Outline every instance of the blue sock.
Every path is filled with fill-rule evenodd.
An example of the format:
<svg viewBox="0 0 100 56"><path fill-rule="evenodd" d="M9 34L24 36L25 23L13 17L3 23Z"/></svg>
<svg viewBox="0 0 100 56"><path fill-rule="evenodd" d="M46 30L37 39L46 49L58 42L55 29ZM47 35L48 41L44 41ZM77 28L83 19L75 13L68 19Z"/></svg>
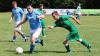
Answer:
<svg viewBox="0 0 100 56"><path fill-rule="evenodd" d="M40 43L41 41L41 39L37 38L35 42L36 43Z"/></svg>
<svg viewBox="0 0 100 56"><path fill-rule="evenodd" d="M13 37L13 41L15 41L16 40L16 36L14 35Z"/></svg>
<svg viewBox="0 0 100 56"><path fill-rule="evenodd" d="M34 49L35 47L35 44L30 44L30 52L31 54Z"/></svg>

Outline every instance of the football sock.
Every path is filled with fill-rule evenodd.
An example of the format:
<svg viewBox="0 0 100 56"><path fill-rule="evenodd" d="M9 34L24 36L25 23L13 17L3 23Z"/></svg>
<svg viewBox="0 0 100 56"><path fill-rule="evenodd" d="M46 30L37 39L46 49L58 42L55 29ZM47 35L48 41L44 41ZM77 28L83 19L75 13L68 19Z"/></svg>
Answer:
<svg viewBox="0 0 100 56"><path fill-rule="evenodd" d="M81 44L88 48L89 47L89 43L87 41L83 40L82 39Z"/></svg>
<svg viewBox="0 0 100 56"><path fill-rule="evenodd" d="M26 39L26 38L25 34L21 34L22 38L25 39Z"/></svg>
<svg viewBox="0 0 100 56"><path fill-rule="evenodd" d="M45 29L42 29L42 36L45 36Z"/></svg>
<svg viewBox="0 0 100 56"><path fill-rule="evenodd" d="M13 37L13 41L15 41L16 40L16 36L14 35Z"/></svg>
<svg viewBox="0 0 100 56"><path fill-rule="evenodd" d="M41 41L41 39L37 38L35 42L36 43L40 43Z"/></svg>
<svg viewBox="0 0 100 56"><path fill-rule="evenodd" d="M69 52L71 51L69 45L67 44L66 43L65 47L68 53Z"/></svg>
<svg viewBox="0 0 100 56"><path fill-rule="evenodd" d="M30 44L30 52L31 54L34 49L35 47L35 44Z"/></svg>

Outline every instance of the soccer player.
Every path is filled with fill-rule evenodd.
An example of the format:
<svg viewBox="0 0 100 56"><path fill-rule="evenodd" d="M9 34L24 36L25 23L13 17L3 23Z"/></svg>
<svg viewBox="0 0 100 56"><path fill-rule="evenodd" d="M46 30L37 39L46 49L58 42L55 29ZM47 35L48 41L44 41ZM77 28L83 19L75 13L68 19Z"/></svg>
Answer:
<svg viewBox="0 0 100 56"><path fill-rule="evenodd" d="M46 37L45 30L46 24L45 23L45 19L43 18L44 19L40 19L40 20L42 27L42 33L41 31L42 35L42 36ZM39 9L36 10L39 12L41 13L39 14L45 14L46 13L45 10L42 9L44 8L43 4L39 4Z"/></svg>
<svg viewBox="0 0 100 56"><path fill-rule="evenodd" d="M70 18L71 18L79 24L80 24L80 21L73 16L62 15L58 15L60 14L56 11L55 10L52 14L52 16L55 21L55 22L54 26L49 26L47 27L51 29L55 27L60 27L64 28L69 31L69 33L66 37L66 38L63 43L68 53L69 52L71 51L70 47L68 43L68 41L73 40L75 40L79 42L83 45L90 51L91 45L86 41L80 38L78 31L76 28L69 19Z"/></svg>
<svg viewBox="0 0 100 56"><path fill-rule="evenodd" d="M72 15L72 14L67 8L66 10L66 14L68 15Z"/></svg>
<svg viewBox="0 0 100 56"><path fill-rule="evenodd" d="M34 10L33 9L32 5L28 5L27 7L28 13L27 13L25 18L20 22L22 23L20 23L15 27L18 27L24 23L28 20L30 27L30 32L31 38L30 51L28 52L32 53L32 51L33 51L35 47L35 43L40 43L43 47L43 40L42 40L38 38L41 33L42 29L41 22L40 24L40 19L44 18L44 15L42 14L38 14L40 13Z"/></svg>
<svg viewBox="0 0 100 56"><path fill-rule="evenodd" d="M79 4L76 10L76 17L79 21L80 20L81 10L81 5Z"/></svg>
<svg viewBox="0 0 100 56"><path fill-rule="evenodd" d="M18 25L21 21L23 16L23 10L21 8L17 6L17 2L15 1L12 2L13 9L12 9L12 15L11 15L11 18L10 18L9 23L11 23L12 20L14 19L14 22L15 22L15 26ZM21 26L18 27L17 28L15 27L16 29L14 29L13 42L16 41L17 33L19 33L22 37L24 39L25 43L27 39L26 38L23 32L21 31ZM16 30L17 29L17 30Z"/></svg>

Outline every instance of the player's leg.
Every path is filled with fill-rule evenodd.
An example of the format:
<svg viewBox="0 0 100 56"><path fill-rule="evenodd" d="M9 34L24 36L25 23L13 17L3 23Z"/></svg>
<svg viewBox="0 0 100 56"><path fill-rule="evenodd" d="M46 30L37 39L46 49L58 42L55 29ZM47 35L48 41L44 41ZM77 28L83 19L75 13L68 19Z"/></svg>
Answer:
<svg viewBox="0 0 100 56"><path fill-rule="evenodd" d="M42 28L38 28L34 34L33 36L37 37L36 38L35 44L36 43L40 43L43 47L43 40L39 38L40 33L41 35Z"/></svg>
<svg viewBox="0 0 100 56"><path fill-rule="evenodd" d="M32 53L32 51L33 51L35 47L35 43L40 43L41 44L42 43L43 45L42 40L41 40L37 37L40 35L42 29L38 28L40 29L34 30L32 30L30 31L31 35L31 40L30 49L30 53ZM37 39L38 38L38 41Z"/></svg>
<svg viewBox="0 0 100 56"><path fill-rule="evenodd" d="M69 52L71 51L68 41L72 39L71 38L70 32L66 37L66 38L63 43L68 53Z"/></svg>
<svg viewBox="0 0 100 56"><path fill-rule="evenodd" d="M85 40L81 39L78 33L76 35L76 40L79 42L87 48L89 49L90 52L91 45Z"/></svg>
<svg viewBox="0 0 100 56"><path fill-rule="evenodd" d="M22 31L22 29L21 31L22 26L20 26L15 29L17 33L18 32L20 34L25 41L25 43L27 39L25 35ZM21 22L19 21L15 23L17 24L15 25L17 25Z"/></svg>
<svg viewBox="0 0 100 56"><path fill-rule="evenodd" d="M32 53L32 51L33 51L35 47L35 43L36 39L34 36L31 36L31 41L30 48L29 52Z"/></svg>
<svg viewBox="0 0 100 56"><path fill-rule="evenodd" d="M16 41L17 33L14 29L13 40L11 41L15 42Z"/></svg>
<svg viewBox="0 0 100 56"><path fill-rule="evenodd" d="M80 15L78 13L76 17L79 21L80 19Z"/></svg>
<svg viewBox="0 0 100 56"><path fill-rule="evenodd" d="M46 25L45 24L45 20L43 19L41 20L42 30L42 36L46 37L45 29Z"/></svg>
<svg viewBox="0 0 100 56"><path fill-rule="evenodd" d="M70 47L68 43L68 40L66 38L63 43L65 48L66 48L67 52L70 52L71 51Z"/></svg>

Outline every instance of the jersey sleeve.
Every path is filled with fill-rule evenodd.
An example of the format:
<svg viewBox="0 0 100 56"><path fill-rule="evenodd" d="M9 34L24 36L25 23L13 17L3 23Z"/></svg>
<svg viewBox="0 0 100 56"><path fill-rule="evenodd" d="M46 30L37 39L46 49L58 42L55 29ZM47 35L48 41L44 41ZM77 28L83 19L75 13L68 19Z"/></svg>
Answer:
<svg viewBox="0 0 100 56"><path fill-rule="evenodd" d="M41 13L37 10L34 11L36 15L41 15L43 13Z"/></svg>
<svg viewBox="0 0 100 56"><path fill-rule="evenodd" d="M12 14L13 16L14 14L13 9L11 10Z"/></svg>
<svg viewBox="0 0 100 56"><path fill-rule="evenodd" d="M24 13L22 9L20 7L20 13L23 14Z"/></svg>

